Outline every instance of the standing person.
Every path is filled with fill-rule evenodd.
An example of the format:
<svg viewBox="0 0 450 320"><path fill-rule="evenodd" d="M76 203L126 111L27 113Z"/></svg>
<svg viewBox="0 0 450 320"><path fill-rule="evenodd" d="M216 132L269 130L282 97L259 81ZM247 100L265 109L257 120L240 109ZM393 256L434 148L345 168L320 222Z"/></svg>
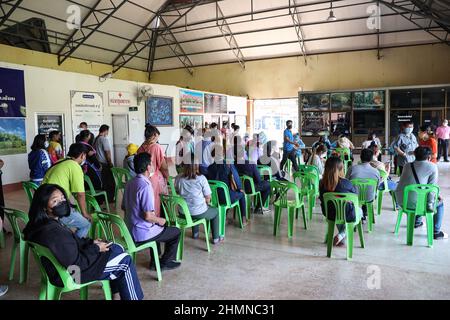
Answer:
<svg viewBox="0 0 450 320"><path fill-rule="evenodd" d="M288 159L292 162L292 165L294 169L294 171L298 171L298 165L296 161L296 152L295 147L299 148L299 144L294 141L294 138L292 132L293 124L292 120L288 120L286 123L286 127L287 127L284 132L283 157L280 166L281 166L281 170L284 170L284 167Z"/></svg>
<svg viewBox="0 0 450 320"><path fill-rule="evenodd" d="M86 161L82 166L84 174L89 177L93 185L95 190L103 190L102 175L102 167L96 156L96 151L90 143L93 139L93 134L88 130L82 130L79 135L79 143L83 144L86 148L87 152L87 157ZM96 199L100 205L104 203L104 197L98 196ZM87 185L85 182L85 188Z"/></svg>
<svg viewBox="0 0 450 320"><path fill-rule="evenodd" d="M79 126L79 130L81 134L81 131L88 130L88 126L86 122L81 122ZM75 139L76 144L77 143L80 142L81 139L80 134L78 134Z"/></svg>
<svg viewBox="0 0 450 320"><path fill-rule="evenodd" d="M111 152L111 147L108 137L110 127L107 125L102 125L99 130L99 135L95 139L93 147L95 148L97 158L102 167L101 176L103 188L106 191L109 203L114 203L115 187L115 183L113 175L111 169L113 166Z"/></svg>
<svg viewBox="0 0 450 320"><path fill-rule="evenodd" d="M175 183L176 190L179 195L185 199L189 209L190 214L195 220L204 219L211 223L211 226L214 244L219 244L219 242L225 240L219 234L219 224L220 222L217 208L209 207L211 203L211 198L212 192L205 176L202 175L199 171L198 165L193 163L184 163L183 173L177 176ZM199 226L196 226L192 228L193 230L193 239L199 239ZM209 237L207 233L205 237Z"/></svg>
<svg viewBox="0 0 450 320"><path fill-rule="evenodd" d="M438 185L438 170L437 165L429 161L431 157L431 150L427 147L418 147L415 151L415 161L407 164L405 166L396 190L396 196L399 205L403 206L403 198L404 190L408 185L419 184L431 184ZM448 239L448 234L442 231L441 228L444 212L443 198L439 194L436 212L433 217L434 219L434 240ZM408 197L408 208L415 208L417 196L413 194ZM416 216L415 227L416 228L423 226L422 216ZM426 208L433 208L435 204L433 202L429 202Z"/></svg>
<svg viewBox="0 0 450 320"><path fill-rule="evenodd" d="M87 210L86 204L83 172L81 166L86 160L88 151L83 144L72 144L69 149L69 151L66 159L59 161L48 170L43 180L42 184L52 184L57 185L63 189L68 198L74 194L81 212L78 212L71 204L71 211L68 217L61 218L61 222L68 227L76 229L76 234L79 238L83 238L87 236L91 225L89 221L93 220Z"/></svg>
<svg viewBox="0 0 450 320"><path fill-rule="evenodd" d="M424 125L420 127L418 136L419 138L419 145L423 147L428 147L430 148L432 152L431 159L430 161L436 164L437 163L438 147L438 143L434 135L429 126Z"/></svg>
<svg viewBox="0 0 450 320"><path fill-rule="evenodd" d="M148 242L156 241L158 246L158 256L160 253L160 243L165 243L164 253L160 260L162 270L168 270L178 268L181 264L175 261L177 252L180 235L180 230L175 227L166 227L166 219L156 216L156 199L160 197L153 191L151 178L154 174L153 160L149 154L144 152L135 156L134 161L134 166L137 176L127 182L122 203L122 208L125 213L125 222L134 240L138 246ZM153 259L150 264L150 269L155 269Z"/></svg>
<svg viewBox="0 0 450 320"><path fill-rule="evenodd" d="M418 146L417 140L413 133L414 126L412 122L405 122L403 126L403 131L399 135L394 141L392 146L397 155L397 166L399 169L401 174L404 166L408 163L414 162L415 158L414 151Z"/></svg>
<svg viewBox="0 0 450 320"><path fill-rule="evenodd" d="M145 136L146 140L138 150L137 154L148 153L151 157L151 162L153 175L149 178L151 178L152 187L155 199L154 200L155 213L157 217L161 217L161 211L160 194L168 194L167 184L167 180L169 176L169 171L163 148L157 143L160 136L160 132L155 126L147 125L145 131Z"/></svg>
<svg viewBox="0 0 450 320"><path fill-rule="evenodd" d="M323 215L326 215L324 199L324 194L329 192L344 193L350 193L357 194L357 191L350 181L344 178L344 168L343 161L337 157L330 157L326 162L323 177L320 183L320 194L319 198L321 202L321 206ZM353 204L349 203L345 209L345 218L346 222L356 222L361 219L362 213L360 208L355 208ZM336 225L338 233L334 238L333 244L340 247L345 245L346 229L345 224ZM330 201L328 204L328 219L335 220L336 208Z"/></svg>
<svg viewBox="0 0 450 320"><path fill-rule="evenodd" d="M135 177L136 175L134 168L134 161L135 155L136 155L139 148L139 146L135 144L129 144L127 147L127 155L124 160L123 165L124 168L127 169L132 177Z"/></svg>
<svg viewBox="0 0 450 320"><path fill-rule="evenodd" d="M448 125L448 120L445 119L442 123L442 125L437 128L436 132L436 136L438 139L438 153L437 160L440 161L442 155L444 158L444 162L449 162L448 156L448 152L450 139L450 128Z"/></svg>
<svg viewBox="0 0 450 320"><path fill-rule="evenodd" d="M298 164L302 163L301 162L302 156L302 148L305 148L306 146L302 140L300 136L300 133L296 133L294 136L294 140L298 145L298 147L294 149L296 149L296 156Z"/></svg>
<svg viewBox="0 0 450 320"><path fill-rule="evenodd" d="M75 235L66 227L61 224L61 219L70 215L70 206L64 189L56 185L48 184L42 186L37 190L28 214L29 220L24 230L24 239L48 248L63 267L77 266L79 272L77 280L82 284L97 280L110 280L111 288L115 300L143 300L143 294L134 264L130 255L126 253L122 246L112 243L108 243L102 240L84 239ZM53 265L47 259L43 259L42 264L51 283L60 287L64 286Z"/></svg>
<svg viewBox="0 0 450 320"><path fill-rule="evenodd" d="M179 140L176 145L176 168L178 173L180 173L182 169L183 164L185 160L185 156L189 157L189 155L194 153L195 151L194 135L195 133L194 129L189 125L188 125L183 128L182 133ZM190 161L188 158L187 161Z"/></svg>
<svg viewBox="0 0 450 320"><path fill-rule="evenodd" d="M28 161L30 172L30 180L34 183L39 186L41 184L46 172L50 168L52 164L48 153L46 149L46 135L40 134L35 137L33 143L31 147L31 151L28 155Z"/></svg>
<svg viewBox="0 0 450 320"><path fill-rule="evenodd" d="M58 161L63 158L63 152L61 144L60 145L61 139L61 133L58 131L51 131L49 134L49 141L48 152L50 156L52 163L53 164L54 164Z"/></svg>

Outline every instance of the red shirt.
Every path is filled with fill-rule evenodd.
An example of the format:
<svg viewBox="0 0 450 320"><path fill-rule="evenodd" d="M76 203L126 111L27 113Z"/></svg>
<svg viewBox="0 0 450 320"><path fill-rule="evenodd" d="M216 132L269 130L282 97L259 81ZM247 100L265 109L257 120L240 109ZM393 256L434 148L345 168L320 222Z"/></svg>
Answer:
<svg viewBox="0 0 450 320"><path fill-rule="evenodd" d="M438 147L437 140L433 138L430 137L427 141L419 139L419 145L423 147L428 147L431 149L432 153L431 159L430 161L434 163L437 163L437 157Z"/></svg>

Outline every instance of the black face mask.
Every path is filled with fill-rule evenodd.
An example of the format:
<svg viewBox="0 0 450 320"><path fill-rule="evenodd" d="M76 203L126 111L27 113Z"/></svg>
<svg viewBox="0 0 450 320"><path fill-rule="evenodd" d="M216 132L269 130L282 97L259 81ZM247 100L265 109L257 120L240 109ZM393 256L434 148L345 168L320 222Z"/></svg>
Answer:
<svg viewBox="0 0 450 320"><path fill-rule="evenodd" d="M67 217L70 215L70 211L67 201L63 201L56 206L52 208L52 214L57 217L60 218Z"/></svg>

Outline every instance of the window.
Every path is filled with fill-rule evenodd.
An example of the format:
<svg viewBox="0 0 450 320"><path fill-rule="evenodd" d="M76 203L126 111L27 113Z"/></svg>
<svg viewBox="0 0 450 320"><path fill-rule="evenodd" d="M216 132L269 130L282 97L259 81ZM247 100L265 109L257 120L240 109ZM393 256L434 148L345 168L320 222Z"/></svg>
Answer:
<svg viewBox="0 0 450 320"><path fill-rule="evenodd" d="M331 110L334 111L351 111L352 107L352 95L349 91L349 93L332 93L331 96Z"/></svg>
<svg viewBox="0 0 450 320"><path fill-rule="evenodd" d="M445 88L424 88L422 92L422 104L423 108L444 108L445 106Z"/></svg>
<svg viewBox="0 0 450 320"><path fill-rule="evenodd" d="M392 111L391 114L390 121L390 125L391 137L396 137L400 132L400 124L403 122L412 121L414 125L414 132L416 135L420 126L420 111L414 111L406 110L404 111Z"/></svg>
<svg viewBox="0 0 450 320"><path fill-rule="evenodd" d="M341 134L351 134L351 112L344 112L342 113L331 113L331 120L330 124L331 128L331 135L334 136L338 136Z"/></svg>
<svg viewBox="0 0 450 320"><path fill-rule="evenodd" d="M353 96L353 105L355 110L380 110L385 108L385 91L366 91L362 92L355 92Z"/></svg>
<svg viewBox="0 0 450 320"><path fill-rule="evenodd" d="M354 134L361 135L367 135L371 132L375 132L378 136L383 136L385 132L385 111L354 111Z"/></svg>
<svg viewBox="0 0 450 320"><path fill-rule="evenodd" d="M408 89L406 90L392 90L390 93L390 105L391 109L412 109L421 107L421 89Z"/></svg>

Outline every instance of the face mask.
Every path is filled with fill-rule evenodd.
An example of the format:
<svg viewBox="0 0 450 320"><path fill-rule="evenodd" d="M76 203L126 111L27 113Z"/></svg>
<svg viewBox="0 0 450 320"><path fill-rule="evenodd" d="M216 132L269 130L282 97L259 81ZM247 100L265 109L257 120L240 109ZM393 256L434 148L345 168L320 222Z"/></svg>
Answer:
<svg viewBox="0 0 450 320"><path fill-rule="evenodd" d="M52 214L57 217L59 218L68 217L70 214L69 206L67 205L67 201L63 201L56 206L52 208Z"/></svg>
<svg viewBox="0 0 450 320"><path fill-rule="evenodd" d="M405 134L409 135L413 132L413 128L405 128Z"/></svg>
<svg viewBox="0 0 450 320"><path fill-rule="evenodd" d="M443 126L446 127L448 126L448 123L443 123Z"/></svg>
<svg viewBox="0 0 450 320"><path fill-rule="evenodd" d="M49 147L49 143L47 140L44 144L44 147L47 149Z"/></svg>

